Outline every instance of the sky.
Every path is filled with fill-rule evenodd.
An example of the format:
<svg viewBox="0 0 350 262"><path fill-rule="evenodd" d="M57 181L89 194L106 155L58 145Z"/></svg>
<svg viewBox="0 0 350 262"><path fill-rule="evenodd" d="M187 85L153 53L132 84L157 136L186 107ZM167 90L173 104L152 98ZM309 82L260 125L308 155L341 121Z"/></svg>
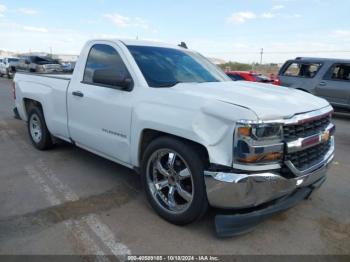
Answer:
<svg viewBox="0 0 350 262"><path fill-rule="evenodd" d="M19 52L38 51L66 54L79 54L84 42L92 38L136 38L177 44L184 40L191 49L196 50L209 57L214 57L234 61L251 63L260 61L260 50L264 48L263 63L280 63L297 56L338 57L350 59L350 0L218 0L214 1L206 0L144 0L58 0L54 1L34 0L0 0L0 49Z"/></svg>

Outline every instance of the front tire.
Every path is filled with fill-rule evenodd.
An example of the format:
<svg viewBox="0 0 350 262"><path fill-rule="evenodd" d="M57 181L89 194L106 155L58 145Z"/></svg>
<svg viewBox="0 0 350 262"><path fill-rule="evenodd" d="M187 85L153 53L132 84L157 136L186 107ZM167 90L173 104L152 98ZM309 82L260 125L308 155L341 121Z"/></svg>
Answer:
<svg viewBox="0 0 350 262"><path fill-rule="evenodd" d="M141 167L142 177L142 183L148 200L156 213L166 220L174 224L181 225L188 224L202 217L205 213L208 207L204 178L204 164L198 153L193 147L182 140L170 137L161 137L151 142L144 153Z"/></svg>
<svg viewBox="0 0 350 262"><path fill-rule="evenodd" d="M47 128L43 113L41 109L37 107L33 107L35 108L30 109L28 116L28 130L31 141L36 148L40 150L46 150L52 148L53 145L50 132Z"/></svg>

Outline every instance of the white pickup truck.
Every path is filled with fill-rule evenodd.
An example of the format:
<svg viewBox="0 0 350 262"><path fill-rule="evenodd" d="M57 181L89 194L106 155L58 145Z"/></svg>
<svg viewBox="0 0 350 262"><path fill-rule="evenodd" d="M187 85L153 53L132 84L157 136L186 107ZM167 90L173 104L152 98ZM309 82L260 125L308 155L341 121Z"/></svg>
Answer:
<svg viewBox="0 0 350 262"><path fill-rule="evenodd" d="M39 75L24 73L16 73L14 81L15 102L20 118L28 122L28 130L34 146L41 150L51 148L56 137L139 172L150 204L161 217L173 223L181 225L189 223L201 217L210 205L226 212L216 216L216 230L221 237L245 232L270 215L287 209L304 199L325 180L327 168L334 155L334 126L331 122L332 107L325 100L300 91L271 85L232 81L218 68L198 53L182 47L150 42L126 40L93 40L86 44L79 57L73 75Z"/></svg>

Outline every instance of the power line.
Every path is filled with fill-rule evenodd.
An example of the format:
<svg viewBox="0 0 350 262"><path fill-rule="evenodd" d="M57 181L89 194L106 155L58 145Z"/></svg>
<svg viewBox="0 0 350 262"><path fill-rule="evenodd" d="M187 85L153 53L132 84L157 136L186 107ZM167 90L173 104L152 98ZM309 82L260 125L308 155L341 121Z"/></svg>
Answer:
<svg viewBox="0 0 350 262"><path fill-rule="evenodd" d="M206 52L208 53L219 54L217 53L228 54L261 54L290 54L301 53L305 54L322 53L350 53L350 50L323 50L305 51L298 50L294 51L264 51L263 48L260 52L248 51L236 51L232 52L229 51L225 52L221 51L217 52Z"/></svg>
<svg viewBox="0 0 350 262"><path fill-rule="evenodd" d="M281 51L271 52L267 52L265 53L272 54L280 54L297 53L350 53L350 50L322 50L306 51L302 51L298 50L300 51Z"/></svg>

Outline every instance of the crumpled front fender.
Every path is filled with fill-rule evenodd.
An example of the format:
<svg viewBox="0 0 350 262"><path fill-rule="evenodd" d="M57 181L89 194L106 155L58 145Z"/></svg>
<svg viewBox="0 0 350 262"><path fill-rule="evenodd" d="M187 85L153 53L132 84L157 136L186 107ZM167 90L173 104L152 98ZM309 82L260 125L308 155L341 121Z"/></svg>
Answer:
<svg viewBox="0 0 350 262"><path fill-rule="evenodd" d="M211 164L212 163L229 166L232 164L232 154L233 136L236 122L241 119L257 120L257 117L255 113L249 109L238 105L232 104L216 100L218 101L212 101L202 106L198 114L194 118L192 124L193 131L202 143L207 148Z"/></svg>

